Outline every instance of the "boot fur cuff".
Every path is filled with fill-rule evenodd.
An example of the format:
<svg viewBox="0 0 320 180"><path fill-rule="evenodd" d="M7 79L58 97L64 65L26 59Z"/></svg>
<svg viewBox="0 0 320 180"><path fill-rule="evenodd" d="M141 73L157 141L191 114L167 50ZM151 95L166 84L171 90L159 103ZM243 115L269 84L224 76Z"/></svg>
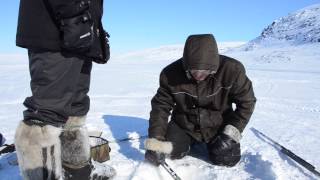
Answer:
<svg viewBox="0 0 320 180"><path fill-rule="evenodd" d="M55 179L62 177L61 164L60 140L59 136L61 133L61 129L50 125L41 126L33 125L28 125L21 121L17 128L15 135L15 142L17 155L20 169L23 179L46 179L55 176ZM48 174L44 174L43 169L46 169Z"/></svg>
<svg viewBox="0 0 320 180"><path fill-rule="evenodd" d="M31 146L48 147L56 144L60 144L60 141L59 136L61 133L61 128L53 127L55 126L48 125L41 127L42 126L33 125L31 126L26 124L25 122L21 121L18 126L16 130L15 139L15 144L20 147L21 145L21 148L28 148Z"/></svg>
<svg viewBox="0 0 320 180"><path fill-rule="evenodd" d="M235 127L231 125L227 125L224 129L223 134L225 134L229 136L238 143L239 143L242 137L242 136L239 130Z"/></svg>
<svg viewBox="0 0 320 180"><path fill-rule="evenodd" d="M146 150L150 150L161 153L170 154L172 152L173 146L171 142L167 141L161 141L154 138L148 138L147 140L146 138L145 144L145 148Z"/></svg>

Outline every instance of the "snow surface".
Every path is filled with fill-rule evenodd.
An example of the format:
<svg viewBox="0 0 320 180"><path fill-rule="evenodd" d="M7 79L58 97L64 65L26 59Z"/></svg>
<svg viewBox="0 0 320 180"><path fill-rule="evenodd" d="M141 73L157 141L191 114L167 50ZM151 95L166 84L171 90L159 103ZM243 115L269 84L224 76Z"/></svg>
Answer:
<svg viewBox="0 0 320 180"><path fill-rule="evenodd" d="M320 148L320 132L318 128L320 116L320 69L320 44L313 44L297 46L284 45L280 47L271 47L253 51L233 50L229 48L244 43L228 43L228 46L218 45L223 47L222 53L241 60L247 68L247 72L253 83L258 102L250 122L244 132L241 143L242 151L242 160L236 167L230 168L213 166L203 160L190 156L175 161L167 160L169 164L183 180L236 179L316 179L316 177L299 165L279 152L280 151L249 128L254 127L260 130L302 157L320 169L320 159L318 155ZM90 93L92 106L88 118L88 128L92 130L103 130L103 136L111 141L111 158L107 163L117 170L116 180L143 180L172 179L162 167L156 168L144 162L144 156L143 139L116 143L112 141L128 137L146 136L150 109L150 100L157 90L159 74L161 69L181 56L183 49L183 45L174 45L123 54L116 55L105 65L95 65L92 74L92 84ZM23 107L22 103L25 97L30 95L29 84L28 63L26 55L0 55L0 66L0 132L4 134L8 143L12 142L16 126L22 118ZM0 157L0 179L7 179L16 180L20 179L18 167L9 165L8 162L14 163L15 154L7 154Z"/></svg>

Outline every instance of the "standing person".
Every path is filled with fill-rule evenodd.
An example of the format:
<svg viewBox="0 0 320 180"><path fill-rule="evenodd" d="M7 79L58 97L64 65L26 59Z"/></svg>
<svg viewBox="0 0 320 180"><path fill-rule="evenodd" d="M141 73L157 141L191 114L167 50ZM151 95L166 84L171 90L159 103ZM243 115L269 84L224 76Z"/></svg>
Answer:
<svg viewBox="0 0 320 180"><path fill-rule="evenodd" d="M156 94L151 101L152 109L150 114L149 127L148 131L149 137L145 143L146 152L145 157L148 161L155 165L159 165L164 158L164 154L170 154L171 159L179 159L185 156L189 152L191 143L202 142L206 143L210 160L214 164L219 165L232 166L236 165L240 159L240 144L241 134L248 122L253 112L256 99L254 95L252 84L245 72L244 66L238 61L227 56L219 55L217 45L213 35L209 34L203 35L192 35L188 37L185 45L183 57L164 68L160 75L160 86ZM168 118L171 114L171 121L168 123Z"/></svg>
<svg viewBox="0 0 320 180"><path fill-rule="evenodd" d="M32 96L25 99L24 104L27 109L23 112L24 118L17 127L15 141L19 165L23 179L28 180L59 179L75 179L79 180L98 179L107 179L115 174L115 170L107 165L96 171L96 163L91 163L88 135L85 127L86 115L89 110L89 99L88 95L92 65L92 61L99 63L106 63L110 56L109 52L108 35L104 30L101 22L103 10L103 0L21 0L20 4L18 24L16 39L16 45L28 49Z"/></svg>

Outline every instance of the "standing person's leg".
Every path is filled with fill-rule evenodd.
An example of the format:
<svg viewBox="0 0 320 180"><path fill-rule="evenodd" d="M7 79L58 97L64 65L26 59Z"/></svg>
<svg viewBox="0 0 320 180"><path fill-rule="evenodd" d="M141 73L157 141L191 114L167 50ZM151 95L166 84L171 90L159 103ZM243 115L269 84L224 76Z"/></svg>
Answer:
<svg viewBox="0 0 320 180"><path fill-rule="evenodd" d="M46 124L50 124L54 126L61 126L65 124L72 110L71 105L73 101L75 91L84 61L75 57L65 57L59 52L37 52L29 51L29 64L31 79L30 85L32 92L32 96L27 98L24 102L24 105L28 108L24 113L24 120L26 123L33 120L38 120Z"/></svg>
<svg viewBox="0 0 320 180"><path fill-rule="evenodd" d="M71 104L71 108L68 119L63 129L63 131L60 137L61 138L62 154L62 164L65 171L65 179L90 179L91 170L90 159L90 150L89 139L87 129L85 126L86 120L86 114L88 113L90 106L90 100L87 94L89 92L90 84L90 77L92 66L92 62L88 61L84 61L80 74L77 80L76 79L77 83L75 88Z"/></svg>
<svg viewBox="0 0 320 180"><path fill-rule="evenodd" d="M71 108L71 112L70 110L69 116L73 116L78 117L87 115L88 112L90 108L90 99L88 95L90 88L91 77L92 63L91 61L84 61L80 73L76 86L74 90L74 94L72 99Z"/></svg>
<svg viewBox="0 0 320 180"><path fill-rule="evenodd" d="M92 165L90 154L90 149L88 133L86 126L85 128L86 120L86 115L90 108L90 100L88 94L90 87L90 77L92 66L92 61L84 61L76 87L71 105L71 110L69 114L69 117L64 127L63 131L61 135L62 155L62 163L64 170L65 180L75 180L102 179L106 179L115 175L115 171L113 168L106 165L101 165L100 171L95 171L95 167L96 163Z"/></svg>
<svg viewBox="0 0 320 180"><path fill-rule="evenodd" d="M16 131L15 137L15 141L19 165L23 178L27 180L58 179L62 178L60 137L62 127L67 120L71 110L71 104L76 84L76 79L79 79L79 75L82 67L83 61L73 57L67 58L62 55L58 52L41 52L29 51L29 64L31 79L31 86L32 96L27 98L23 104L28 108L24 113L24 119L19 125Z"/></svg>

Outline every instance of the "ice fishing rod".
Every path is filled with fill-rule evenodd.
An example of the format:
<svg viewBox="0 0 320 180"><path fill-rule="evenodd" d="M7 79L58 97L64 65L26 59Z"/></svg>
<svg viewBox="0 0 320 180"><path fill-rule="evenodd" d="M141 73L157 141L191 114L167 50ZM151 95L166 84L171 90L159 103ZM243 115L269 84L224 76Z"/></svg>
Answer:
<svg viewBox="0 0 320 180"><path fill-rule="evenodd" d="M165 160L162 160L160 164L172 177L174 180L181 180L181 179L174 171L166 162Z"/></svg>
<svg viewBox="0 0 320 180"><path fill-rule="evenodd" d="M273 143L274 144L280 149L280 153L281 152L289 157L299 164L301 165L311 172L319 177L320 177L320 172L316 170L316 168L312 165L294 153L280 144L275 141L269 137L258 130L252 127L250 129L255 133L257 133Z"/></svg>

